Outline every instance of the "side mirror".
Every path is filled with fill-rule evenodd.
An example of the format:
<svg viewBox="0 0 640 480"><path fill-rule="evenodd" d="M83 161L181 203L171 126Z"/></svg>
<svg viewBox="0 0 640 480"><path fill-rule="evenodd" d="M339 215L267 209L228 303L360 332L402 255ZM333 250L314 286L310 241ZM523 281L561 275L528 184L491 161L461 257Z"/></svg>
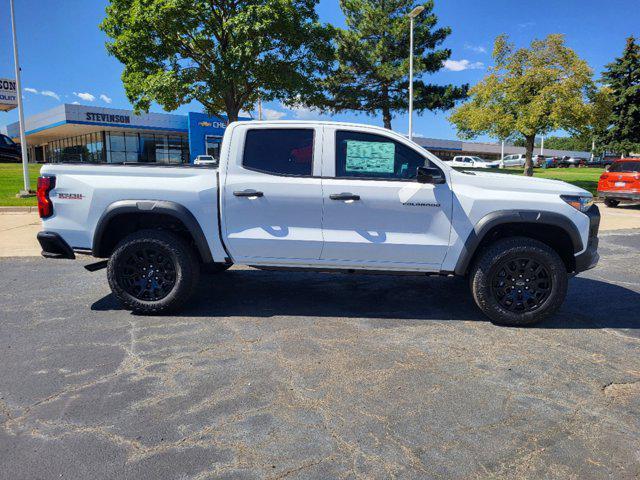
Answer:
<svg viewBox="0 0 640 480"><path fill-rule="evenodd" d="M432 167L417 167L417 183L434 184L444 184L446 181L445 177L443 173L440 169Z"/></svg>

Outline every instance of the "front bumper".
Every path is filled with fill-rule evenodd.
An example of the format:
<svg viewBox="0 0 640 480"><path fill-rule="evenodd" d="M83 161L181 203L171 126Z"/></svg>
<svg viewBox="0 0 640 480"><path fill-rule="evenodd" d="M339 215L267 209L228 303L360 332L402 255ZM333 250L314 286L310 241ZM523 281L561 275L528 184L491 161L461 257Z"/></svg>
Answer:
<svg viewBox="0 0 640 480"><path fill-rule="evenodd" d="M597 252L599 242L598 235L600 220L601 217L598 206L592 205L590 209L585 214L589 217L589 231L587 247L583 252L575 256L575 272L577 273L596 267L600 257L598 251Z"/></svg>
<svg viewBox="0 0 640 480"><path fill-rule="evenodd" d="M42 231L37 234L37 238L42 248L41 255L47 258L66 259L75 259L75 255L72 248L70 247L60 235L54 232Z"/></svg>
<svg viewBox="0 0 640 480"><path fill-rule="evenodd" d="M598 191L598 196L602 198L609 198L627 200L636 201L640 200L640 192L628 192L606 191Z"/></svg>

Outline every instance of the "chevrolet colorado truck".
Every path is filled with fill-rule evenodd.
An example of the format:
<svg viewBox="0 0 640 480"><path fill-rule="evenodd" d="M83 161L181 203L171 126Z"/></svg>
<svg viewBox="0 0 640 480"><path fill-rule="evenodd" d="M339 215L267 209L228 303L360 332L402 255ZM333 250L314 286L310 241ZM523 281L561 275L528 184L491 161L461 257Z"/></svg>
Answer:
<svg viewBox="0 0 640 480"><path fill-rule="evenodd" d="M505 325L530 325L555 313L565 298L569 276L596 266L600 213L589 192L563 182L496 173L459 172L402 135L378 127L332 122L232 122L225 131L218 166L176 166L47 164L42 167L37 194L43 230L37 235L45 257L73 259L80 252L103 260L85 267L92 271L106 266L110 288L126 309L147 314L175 311L185 303L197 284L201 270L222 273L234 263L265 269L297 269L321 271L466 276L476 305L495 323Z"/></svg>

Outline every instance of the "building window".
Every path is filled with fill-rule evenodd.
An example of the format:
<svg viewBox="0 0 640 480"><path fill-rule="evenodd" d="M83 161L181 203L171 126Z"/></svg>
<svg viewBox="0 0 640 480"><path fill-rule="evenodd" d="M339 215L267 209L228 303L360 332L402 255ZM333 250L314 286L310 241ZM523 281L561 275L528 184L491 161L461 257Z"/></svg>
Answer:
<svg viewBox="0 0 640 480"><path fill-rule="evenodd" d="M65 162L115 163L134 163L138 162L179 164L188 163L189 159L188 141L186 136L172 135L105 131L107 132L96 132L53 141L49 143L48 156L48 161L56 163Z"/></svg>
<svg viewBox="0 0 640 480"><path fill-rule="evenodd" d="M220 161L220 153L222 138L221 136L217 136L207 135L205 138L205 150L207 155L213 156L216 160Z"/></svg>

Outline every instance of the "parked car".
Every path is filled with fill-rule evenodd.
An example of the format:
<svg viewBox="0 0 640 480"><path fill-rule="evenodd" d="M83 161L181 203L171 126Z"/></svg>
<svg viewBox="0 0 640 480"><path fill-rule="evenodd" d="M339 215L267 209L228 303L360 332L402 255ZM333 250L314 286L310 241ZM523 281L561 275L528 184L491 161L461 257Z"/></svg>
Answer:
<svg viewBox="0 0 640 480"><path fill-rule="evenodd" d="M609 170L601 175L598 184L598 196L604 199L605 205L609 207L617 207L621 202L630 201L640 201L640 158L626 158L617 160L613 162Z"/></svg>
<svg viewBox="0 0 640 480"><path fill-rule="evenodd" d="M579 167L583 167L587 165L587 159L585 158L569 156L563 156L558 162L557 166L560 168Z"/></svg>
<svg viewBox="0 0 640 480"><path fill-rule="evenodd" d="M11 138L4 134L0 134L0 161L5 162L21 162L21 152L20 145L14 142Z"/></svg>
<svg viewBox="0 0 640 480"><path fill-rule="evenodd" d="M218 161L214 156L210 155L198 155L194 161L194 165L211 166L216 166L218 165Z"/></svg>
<svg viewBox="0 0 640 480"><path fill-rule="evenodd" d="M379 127L331 122L268 122L231 122L222 140L219 170L173 166L159 167L124 165L43 165L38 183L38 206L44 229L37 236L46 258L73 258L80 252L105 260L86 266L90 271L106 267L110 289L125 308L148 315L174 310L185 304L196 287L202 265L221 273L235 263L264 269L401 273L467 276L476 305L497 324L530 325L554 313L564 301L569 275L594 267L598 260L597 236L600 214L589 192L564 182L487 172L459 172L404 136ZM293 151L306 148L312 152L311 162L291 161Z"/></svg>
<svg viewBox="0 0 640 480"><path fill-rule="evenodd" d="M538 160L538 166L542 168L553 168L557 167L557 165L559 158L557 157L543 157Z"/></svg>
<svg viewBox="0 0 640 480"><path fill-rule="evenodd" d="M455 156L452 160L447 162L450 166L454 167L473 168L498 168L500 163L499 161L489 161L476 156Z"/></svg>
<svg viewBox="0 0 640 480"><path fill-rule="evenodd" d="M504 167L513 167L515 166L522 167L525 165L526 158L525 154L511 154L513 155L508 155L504 157Z"/></svg>

